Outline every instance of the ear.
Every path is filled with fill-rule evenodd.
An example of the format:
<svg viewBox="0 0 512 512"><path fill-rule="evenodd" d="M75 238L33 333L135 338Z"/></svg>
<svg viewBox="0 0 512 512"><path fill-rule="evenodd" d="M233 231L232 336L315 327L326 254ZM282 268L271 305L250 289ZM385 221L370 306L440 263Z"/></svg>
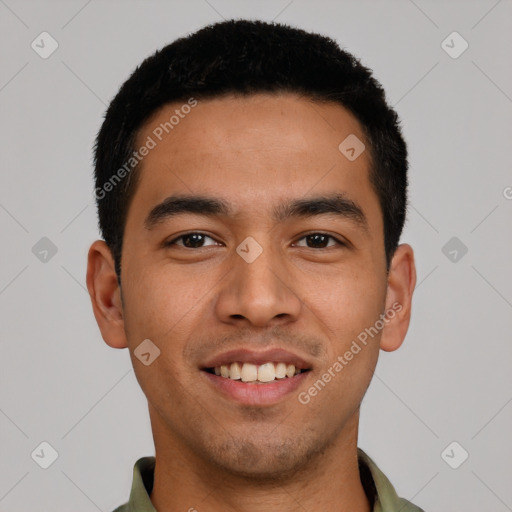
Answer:
<svg viewBox="0 0 512 512"><path fill-rule="evenodd" d="M97 240L91 246L88 253L88 260L86 281L95 317L99 327L104 341L113 348L124 348L128 347L124 327L123 312L120 289L115 271L114 259L108 245L102 240Z"/></svg>
<svg viewBox="0 0 512 512"><path fill-rule="evenodd" d="M392 259L388 276L388 280L385 311L387 320L383 329L380 342L380 348L388 352L396 350L400 347L406 335L410 323L412 295L416 284L416 273L413 250L411 246L407 244L402 244L397 247Z"/></svg>

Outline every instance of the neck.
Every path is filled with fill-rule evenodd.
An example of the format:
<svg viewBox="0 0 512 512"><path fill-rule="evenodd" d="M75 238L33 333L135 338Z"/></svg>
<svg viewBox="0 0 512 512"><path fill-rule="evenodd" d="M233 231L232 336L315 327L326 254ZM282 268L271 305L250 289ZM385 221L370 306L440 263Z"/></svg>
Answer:
<svg viewBox="0 0 512 512"><path fill-rule="evenodd" d="M205 510L231 512L243 510L247 512L262 512L275 509L285 512L303 509L309 512L370 512L371 508L360 479L357 455L357 431L359 417L357 413L349 420L336 439L327 449L294 473L279 481L259 480L238 475L213 465L171 436L161 423L161 417L150 411L155 442L156 458L153 488L150 497L155 508L160 512L184 510L201 512Z"/></svg>

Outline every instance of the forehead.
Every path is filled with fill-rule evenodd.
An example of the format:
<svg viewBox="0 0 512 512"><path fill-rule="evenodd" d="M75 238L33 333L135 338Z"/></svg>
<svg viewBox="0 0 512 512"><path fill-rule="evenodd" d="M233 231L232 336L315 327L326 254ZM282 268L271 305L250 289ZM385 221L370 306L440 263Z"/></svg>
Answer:
<svg viewBox="0 0 512 512"><path fill-rule="evenodd" d="M192 146L201 153L263 150L269 151L278 149L295 153L311 154L315 158L317 151L326 150L333 154L333 150L338 151L338 144L334 144L342 136L355 135L361 140L365 140L360 124L352 114L342 106L336 103L320 103L294 93L265 94L261 93L247 96L226 95L218 98L193 100L195 106L190 106L191 100L165 105L155 112L139 131L138 141L141 145L148 136L152 137L157 145L157 151L151 151L149 157L162 156L163 146L172 149L173 155L182 157Z"/></svg>
<svg viewBox="0 0 512 512"><path fill-rule="evenodd" d="M241 97L228 96L206 100L196 99L194 107L190 101L168 104L157 111L139 130L136 147L141 147L151 141L152 148L139 164L140 177L133 202L145 205L146 211L170 195L178 194L215 196L229 201L240 216L262 216L264 211L275 211L275 207L284 197L297 199L312 195L340 193L363 205L369 216L376 212L378 200L368 180L370 156L366 150L352 161L338 148L344 140L366 142L360 125L353 115L340 105L333 103L321 103L290 93L276 94L259 94Z"/></svg>

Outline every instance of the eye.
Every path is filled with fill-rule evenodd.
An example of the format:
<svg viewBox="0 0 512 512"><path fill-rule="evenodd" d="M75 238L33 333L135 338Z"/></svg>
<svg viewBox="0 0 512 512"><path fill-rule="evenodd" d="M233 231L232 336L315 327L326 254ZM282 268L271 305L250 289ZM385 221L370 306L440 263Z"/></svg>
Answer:
<svg viewBox="0 0 512 512"><path fill-rule="evenodd" d="M311 233L303 237L299 240L307 240L306 245L309 240L313 246L305 245L310 248L325 248L334 246L338 245L343 246L347 245L336 238L329 234L320 232ZM330 246L326 245L329 239L333 240L335 243Z"/></svg>
<svg viewBox="0 0 512 512"><path fill-rule="evenodd" d="M189 232L191 233L186 233L170 241L165 243L165 247L175 245L182 246L188 248L200 248L204 246L203 244L205 239L209 239L213 241L217 244L214 239L203 233L197 232ZM179 244L175 242L182 240L184 242Z"/></svg>
<svg viewBox="0 0 512 512"><path fill-rule="evenodd" d="M215 243L210 245L219 245L212 237L200 232L190 232L179 236L164 244L167 247L175 245L193 249L198 248L206 247L205 240L208 239ZM304 236L298 241L306 240L306 248L322 249L338 245L341 246L347 245L328 233L316 232ZM304 245L297 243L295 245L304 247ZM333 241L333 244L329 245L329 240Z"/></svg>

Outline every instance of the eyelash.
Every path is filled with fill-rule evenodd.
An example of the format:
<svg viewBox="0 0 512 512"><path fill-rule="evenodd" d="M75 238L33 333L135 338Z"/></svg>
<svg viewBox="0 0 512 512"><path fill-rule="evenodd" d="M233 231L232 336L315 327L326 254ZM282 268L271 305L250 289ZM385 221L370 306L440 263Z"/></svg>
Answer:
<svg viewBox="0 0 512 512"><path fill-rule="evenodd" d="M188 232L181 235L168 242L164 243L165 247L169 247L173 245L176 245L175 242L187 236L192 235L202 235L213 240L215 239L205 233L196 231L191 231L193 232ZM314 231L302 236L299 241L311 236L316 235L322 235L327 237L335 241L338 246L344 246L348 245L328 233L318 231ZM326 249L330 247L320 248L315 248L305 247L307 248L319 250L320 249ZM185 249L200 249L204 247L192 248L188 248L182 245Z"/></svg>

